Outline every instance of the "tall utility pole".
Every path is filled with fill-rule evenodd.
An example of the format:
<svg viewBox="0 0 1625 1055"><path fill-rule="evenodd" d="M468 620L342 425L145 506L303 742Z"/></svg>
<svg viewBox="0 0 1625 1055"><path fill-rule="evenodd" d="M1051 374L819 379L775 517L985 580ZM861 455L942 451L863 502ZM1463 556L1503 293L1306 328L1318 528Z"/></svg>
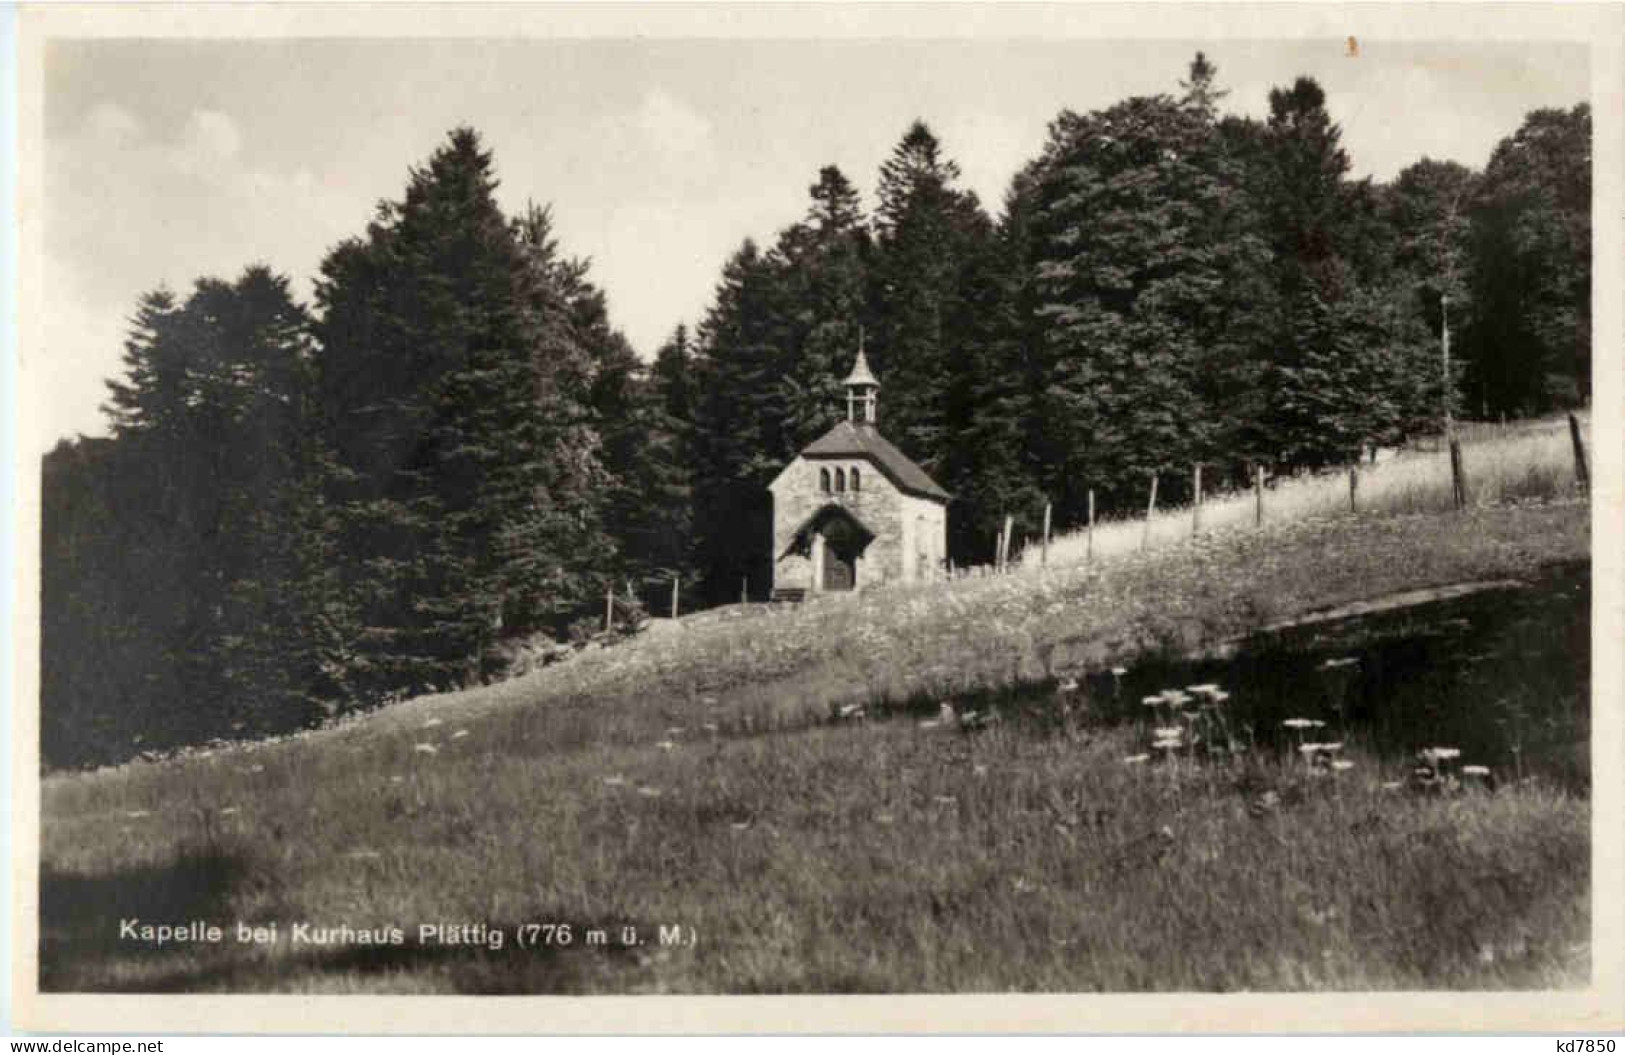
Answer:
<svg viewBox="0 0 1625 1055"><path fill-rule="evenodd" d="M1450 404L1451 381L1449 353L1450 347L1448 319L1448 293L1441 295L1442 329L1442 361L1443 377L1442 400L1443 421L1451 468L1453 501L1456 510L1464 508L1467 502L1467 485L1460 447L1454 432Z"/></svg>
<svg viewBox="0 0 1625 1055"><path fill-rule="evenodd" d="M1442 387L1441 392L1444 429L1447 439L1453 437L1453 426L1450 405L1451 374L1450 369L1450 335L1448 317L1449 294L1444 292L1441 297L1442 331Z"/></svg>

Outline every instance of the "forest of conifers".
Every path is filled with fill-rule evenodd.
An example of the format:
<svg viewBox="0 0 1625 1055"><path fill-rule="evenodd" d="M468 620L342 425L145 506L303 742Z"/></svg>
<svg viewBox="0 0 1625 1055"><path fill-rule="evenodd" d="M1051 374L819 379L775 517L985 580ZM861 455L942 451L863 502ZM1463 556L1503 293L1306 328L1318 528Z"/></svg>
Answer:
<svg viewBox="0 0 1625 1055"><path fill-rule="evenodd" d="M921 122L909 127L881 169L871 211L838 168L811 173L810 202L770 246L747 239L725 265L706 315L643 362L617 330L586 265L556 244L547 208L506 216L495 200L496 166L473 129L458 128L359 232L327 254L309 306L266 267L145 295L134 308L120 378L110 382L109 436L62 441L44 460L42 735L46 765L99 763L170 745L281 732L407 694L473 683L500 673L502 644L540 633L561 635L628 583L657 606L680 578L685 608L765 593L770 577L768 481L845 411L840 384L863 333L881 388L881 430L952 492L949 552L959 564L987 561L1006 513L1030 532L1049 501L1061 529L1078 522L1090 489L1107 512L1141 502L1153 473L1174 502L1197 461L1219 480L1320 468L1438 429L1446 401L1461 416L1526 415L1589 400L1591 123L1588 106L1533 111L1498 144L1483 171L1423 157L1386 182L1355 178L1322 89L1309 77L1270 92L1265 120L1223 114L1215 68L1200 55L1170 93L1054 118L1043 150L1017 173L996 213L961 186L950 150ZM1447 386L1439 349L1447 311L1455 368Z"/></svg>

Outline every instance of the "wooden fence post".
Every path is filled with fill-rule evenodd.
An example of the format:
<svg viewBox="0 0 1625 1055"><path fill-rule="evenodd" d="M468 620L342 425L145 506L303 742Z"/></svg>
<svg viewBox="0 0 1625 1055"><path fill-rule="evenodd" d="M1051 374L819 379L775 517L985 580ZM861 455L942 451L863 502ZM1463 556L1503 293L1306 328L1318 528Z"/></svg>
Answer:
<svg viewBox="0 0 1625 1055"><path fill-rule="evenodd" d="M1041 566L1047 566L1047 558L1050 541L1051 529L1051 518L1052 508L1051 503L1046 502L1043 521L1043 539L1041 555Z"/></svg>
<svg viewBox="0 0 1625 1055"><path fill-rule="evenodd" d="M1201 528L1201 511L1203 494L1202 487L1202 463L1196 463L1193 472L1193 512L1192 531L1193 537L1199 533Z"/></svg>
<svg viewBox="0 0 1625 1055"><path fill-rule="evenodd" d="M613 608L614 598L613 583L611 582L606 586L605 633L611 632L613 623Z"/></svg>
<svg viewBox="0 0 1625 1055"><path fill-rule="evenodd" d="M679 615L680 577L674 573L673 578L671 608L671 618L675 620Z"/></svg>
<svg viewBox="0 0 1625 1055"><path fill-rule="evenodd" d="M1257 464L1255 468L1255 526L1262 526L1264 517L1264 470L1262 464Z"/></svg>
<svg viewBox="0 0 1625 1055"><path fill-rule="evenodd" d="M1570 411L1568 416L1575 463L1576 481L1582 490L1589 490L1589 475L1586 454L1580 425L1576 415Z"/></svg>
<svg viewBox="0 0 1625 1055"><path fill-rule="evenodd" d="M1358 469L1357 465L1351 465L1348 472L1349 486L1349 505L1351 513L1357 513Z"/></svg>
<svg viewBox="0 0 1625 1055"><path fill-rule="evenodd" d="M1088 520L1086 542L1086 562L1091 561L1094 547L1095 517L1095 493L1091 488L1088 492Z"/></svg>
<svg viewBox="0 0 1625 1055"><path fill-rule="evenodd" d="M1150 494L1142 537L1141 549L1145 551L1148 547L1152 520L1155 511L1158 482L1157 474L1151 473Z"/></svg>
<svg viewBox="0 0 1625 1055"><path fill-rule="evenodd" d="M743 577L742 577L741 600L741 604L743 605L748 603L748 575Z"/></svg>
<svg viewBox="0 0 1625 1055"><path fill-rule="evenodd" d="M999 568L1001 572L1007 571L1013 530L1013 515L1007 514L1004 521L1002 536L1002 544L999 562Z"/></svg>
<svg viewBox="0 0 1625 1055"><path fill-rule="evenodd" d="M1458 511L1466 506L1466 493L1467 489L1463 462L1459 442L1452 432L1448 441L1452 479L1452 486L1454 506Z"/></svg>

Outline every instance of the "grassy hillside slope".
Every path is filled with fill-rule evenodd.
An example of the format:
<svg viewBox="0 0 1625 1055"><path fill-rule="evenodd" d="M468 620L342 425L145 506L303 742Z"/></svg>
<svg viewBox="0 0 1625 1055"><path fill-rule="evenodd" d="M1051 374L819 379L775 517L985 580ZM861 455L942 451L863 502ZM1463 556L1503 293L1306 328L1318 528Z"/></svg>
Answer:
<svg viewBox="0 0 1625 1055"><path fill-rule="evenodd" d="M1508 987L1576 985L1587 971L1589 803L1537 781L1486 794L1425 798L1394 791L1409 763L1349 748L1350 770L1317 781L1288 757L1176 768L1123 764L1138 747L1131 730L1088 724L1040 730L1010 722L972 737L903 716L889 721L831 721L843 707L935 702L1238 635L1283 617L1421 586L1518 577L1588 555L1588 506L1573 499L1440 515L1346 516L1212 534L1172 548L1057 569L820 600L794 609L747 607L706 614L500 686L408 701L352 725L290 740L45 779L42 827L42 984L48 989L446 992L720 992ZM279 922L275 945L152 946L118 937L118 919ZM402 946L296 943L293 923L404 928ZM422 922L502 927L503 948L417 940ZM568 923L572 944L516 949L518 927ZM658 927L683 927L663 946Z"/></svg>

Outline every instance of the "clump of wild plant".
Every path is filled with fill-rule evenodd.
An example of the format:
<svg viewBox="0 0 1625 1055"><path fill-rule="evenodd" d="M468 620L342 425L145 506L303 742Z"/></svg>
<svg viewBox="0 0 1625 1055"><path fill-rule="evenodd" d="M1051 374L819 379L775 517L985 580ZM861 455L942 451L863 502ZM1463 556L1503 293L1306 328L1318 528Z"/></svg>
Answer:
<svg viewBox="0 0 1625 1055"><path fill-rule="evenodd" d="M1337 657L1322 662L1316 668L1325 691L1328 707L1335 718L1342 733L1346 734L1348 725L1347 704L1348 691L1360 669L1360 660L1355 657Z"/></svg>
<svg viewBox="0 0 1625 1055"><path fill-rule="evenodd" d="M1462 753L1457 747L1435 746L1418 751L1408 782L1410 789L1422 794L1439 795L1459 794L1470 791L1494 791L1497 782L1490 768L1480 764L1458 765Z"/></svg>
<svg viewBox="0 0 1625 1055"><path fill-rule="evenodd" d="M1235 736L1225 707L1231 695L1215 684L1209 683L1181 688L1166 689L1157 694L1143 697L1142 703L1151 713L1148 737L1150 752L1126 757L1125 764L1142 764L1155 754L1176 765L1182 753L1192 764L1199 759L1227 760L1245 749Z"/></svg>

